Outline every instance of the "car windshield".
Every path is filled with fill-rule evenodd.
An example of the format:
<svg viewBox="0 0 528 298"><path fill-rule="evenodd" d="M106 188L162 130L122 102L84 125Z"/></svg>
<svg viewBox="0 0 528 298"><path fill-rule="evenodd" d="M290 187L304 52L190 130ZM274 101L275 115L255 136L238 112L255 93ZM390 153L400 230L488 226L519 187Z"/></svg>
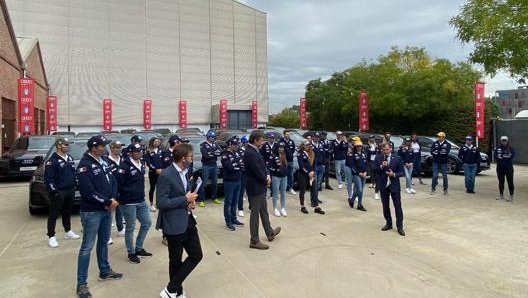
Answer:
<svg viewBox="0 0 528 298"><path fill-rule="evenodd" d="M47 137L22 137L16 140L16 141L10 149L10 151L17 150L46 150L50 148L53 144L55 140L55 136L51 136Z"/></svg>

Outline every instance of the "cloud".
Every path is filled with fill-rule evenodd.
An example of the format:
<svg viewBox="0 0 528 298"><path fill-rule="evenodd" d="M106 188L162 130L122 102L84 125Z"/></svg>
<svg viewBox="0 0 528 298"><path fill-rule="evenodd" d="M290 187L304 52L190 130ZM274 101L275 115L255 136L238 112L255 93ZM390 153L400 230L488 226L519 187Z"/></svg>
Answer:
<svg viewBox="0 0 528 298"><path fill-rule="evenodd" d="M299 102L299 98L304 96L305 87L309 80L328 77L334 72L344 70L364 60L374 60L388 52L393 45L402 48L409 46L424 47L432 57L449 59L454 62L465 61L472 47L461 45L456 39L456 32L447 22L457 13L466 0L454 0L434 1L412 0L389 1L385 0L356 1L346 0L290 0L286 1L274 0L241 0L240 2L267 13L268 35L268 63L270 112L274 113ZM495 89L516 88L516 84L504 74L500 74L488 84L487 93L492 95Z"/></svg>

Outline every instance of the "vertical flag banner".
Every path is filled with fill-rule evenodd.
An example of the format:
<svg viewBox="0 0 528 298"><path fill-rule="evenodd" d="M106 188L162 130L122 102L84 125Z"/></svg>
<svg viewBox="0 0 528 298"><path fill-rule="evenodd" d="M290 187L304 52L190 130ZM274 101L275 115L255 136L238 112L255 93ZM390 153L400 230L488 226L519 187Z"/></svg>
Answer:
<svg viewBox="0 0 528 298"><path fill-rule="evenodd" d="M299 111L300 121L300 129L307 129L308 125L307 120L306 98L300 98L300 107Z"/></svg>
<svg viewBox="0 0 528 298"><path fill-rule="evenodd" d="M103 99L103 130L107 131L111 131L112 129L112 99Z"/></svg>
<svg viewBox="0 0 528 298"><path fill-rule="evenodd" d="M485 98L484 100L485 92L485 82L476 82L474 87L475 107L476 134L476 138L481 139L485 138Z"/></svg>
<svg viewBox="0 0 528 298"><path fill-rule="evenodd" d="M58 115L57 108L57 97L55 96L48 96L46 102L46 115L47 131L50 132L57 131L57 113Z"/></svg>
<svg viewBox="0 0 528 298"><path fill-rule="evenodd" d="M256 129L258 125L258 108L257 101L252 101L251 107L252 115L252 128Z"/></svg>
<svg viewBox="0 0 528 298"><path fill-rule="evenodd" d="M143 108L144 112L144 120L143 118L144 124L144 129L148 130L151 129L152 125L152 118L151 120L152 114L152 100L150 99L146 99L148 100L144 100L144 104Z"/></svg>
<svg viewBox="0 0 528 298"><path fill-rule="evenodd" d="M358 116L359 122L359 130L360 132L367 131L369 130L369 126L368 101L368 96L366 92L362 91L359 94L359 118Z"/></svg>
<svg viewBox="0 0 528 298"><path fill-rule="evenodd" d="M19 78L18 81L18 132L21 134L35 134L34 113L34 80L30 78Z"/></svg>
<svg viewBox="0 0 528 298"><path fill-rule="evenodd" d="M219 113L219 128L222 129L226 129L227 127L228 122L227 115L227 101L226 99L222 99L220 100Z"/></svg>
<svg viewBox="0 0 528 298"><path fill-rule="evenodd" d="M186 100L180 100L179 103L179 126L184 129L187 128L187 111Z"/></svg>

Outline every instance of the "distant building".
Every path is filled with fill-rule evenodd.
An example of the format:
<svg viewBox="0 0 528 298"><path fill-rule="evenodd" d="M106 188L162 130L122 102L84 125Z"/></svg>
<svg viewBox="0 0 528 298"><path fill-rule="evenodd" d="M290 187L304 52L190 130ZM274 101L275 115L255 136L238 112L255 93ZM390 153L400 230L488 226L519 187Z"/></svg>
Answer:
<svg viewBox="0 0 528 298"><path fill-rule="evenodd" d="M8 3L15 35L37 37L44 54L42 59L47 71L51 94L57 96L59 130L103 130L103 99L111 99L111 126L113 130L128 128L143 129L145 114L144 100L151 99L151 128L165 127L176 130L185 118L186 125L206 128L219 126L226 118L228 128L251 128L256 120L260 126L268 121L268 85L266 13L232 0L177 0L163 1L137 0L115 1L111 0L87 1L56 0L51 1L23 0L1 0ZM222 99L228 104L220 105ZM187 104L182 108L179 102Z"/></svg>
<svg viewBox="0 0 528 298"><path fill-rule="evenodd" d="M505 90L496 90L495 102L499 106L501 113L501 117L504 119L515 119L515 117L519 112L524 110L528 110L528 86L521 86L517 89Z"/></svg>

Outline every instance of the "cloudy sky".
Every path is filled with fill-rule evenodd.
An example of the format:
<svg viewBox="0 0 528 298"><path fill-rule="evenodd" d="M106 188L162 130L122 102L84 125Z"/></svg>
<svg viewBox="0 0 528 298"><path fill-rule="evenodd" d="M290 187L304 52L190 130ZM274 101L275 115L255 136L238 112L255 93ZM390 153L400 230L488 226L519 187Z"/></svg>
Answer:
<svg viewBox="0 0 528 298"><path fill-rule="evenodd" d="M461 45L455 38L456 32L448 23L449 19L458 13L460 7L467 1L461 0L302 0L237 0L254 8L267 13L268 37L268 60L270 112L274 113L298 103L300 97L304 97L305 87L309 80L319 78L327 78L334 72L339 72L358 63L363 59L374 60L381 55L387 54L392 46L398 46L401 50L408 46L424 47L432 57L445 58L455 62L466 60L471 49L471 45ZM494 90L516 88L516 83L505 74L499 74L493 79L485 78L487 95L494 94Z"/></svg>

